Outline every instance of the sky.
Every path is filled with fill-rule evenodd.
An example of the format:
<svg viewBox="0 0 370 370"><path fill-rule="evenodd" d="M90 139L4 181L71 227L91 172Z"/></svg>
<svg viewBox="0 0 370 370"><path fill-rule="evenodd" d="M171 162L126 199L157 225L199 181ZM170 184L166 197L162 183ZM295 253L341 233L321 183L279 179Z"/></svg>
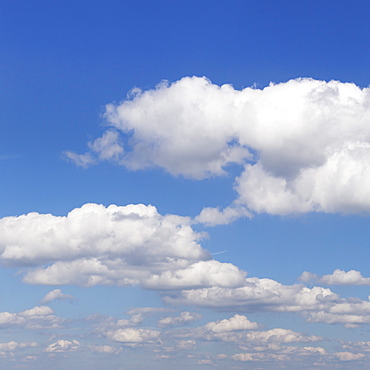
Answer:
<svg viewBox="0 0 370 370"><path fill-rule="evenodd" d="M370 281L369 256L370 172L369 5L367 1L217 0L212 1L176 0L54 0L2 0L0 10L0 367L12 369L277 369L367 369L370 358Z"/></svg>

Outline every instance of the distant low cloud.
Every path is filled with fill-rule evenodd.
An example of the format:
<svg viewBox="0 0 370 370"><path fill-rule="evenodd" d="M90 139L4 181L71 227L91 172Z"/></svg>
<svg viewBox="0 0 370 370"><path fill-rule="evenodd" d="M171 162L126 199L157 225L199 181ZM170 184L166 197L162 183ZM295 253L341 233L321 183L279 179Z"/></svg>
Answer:
<svg viewBox="0 0 370 370"><path fill-rule="evenodd" d="M8 328L16 326L26 328L24 329L33 330L56 329L61 327L66 320L54 315L54 311L50 307L46 306L37 306L32 308L18 313L6 312L0 312L0 328Z"/></svg>
<svg viewBox="0 0 370 370"><path fill-rule="evenodd" d="M370 119L370 88L362 89L353 84L336 81L325 82L306 78L270 85L264 89L248 88L236 90L230 85L217 86L204 77L185 77L171 84L164 81L152 90L142 91L136 89L131 98L115 105L111 104L106 107L105 117L109 127L102 137L88 144L89 152L80 155L72 152L66 152L66 156L78 165L85 166L104 160L109 160L134 170L156 167L161 168L175 176L181 175L193 179L224 175L228 165L234 163L244 167L234 183L238 195L236 201L238 207L216 212L206 208L199 216L197 221L212 225L231 222L237 217L247 216L251 213L265 213L282 215L311 212L368 213L370 209L370 196L367 185L370 179L370 129L368 123ZM124 148L121 138L126 137Z"/></svg>
<svg viewBox="0 0 370 370"><path fill-rule="evenodd" d="M299 278L300 281L307 282L312 281L327 285L355 285L370 286L370 278L363 277L361 273L355 270L351 270L347 272L339 269L336 269L332 274L320 276L306 271L302 273L302 274Z"/></svg>
<svg viewBox="0 0 370 370"><path fill-rule="evenodd" d="M56 289L46 294L40 302L40 303L44 304L55 300L60 300L65 301L63 300L72 301L76 300L73 296L65 294L60 290L62 289Z"/></svg>
<svg viewBox="0 0 370 370"><path fill-rule="evenodd" d="M168 317L162 318L158 321L158 325L161 327L172 326L181 325L185 324L190 323L201 318L201 315L196 313L192 313L185 311L178 316L176 317Z"/></svg>
<svg viewBox="0 0 370 370"><path fill-rule="evenodd" d="M46 348L46 352L52 352L50 353L60 352L75 351L79 349L80 345L79 341L75 340L70 341L68 340L58 340L58 341L50 345Z"/></svg>

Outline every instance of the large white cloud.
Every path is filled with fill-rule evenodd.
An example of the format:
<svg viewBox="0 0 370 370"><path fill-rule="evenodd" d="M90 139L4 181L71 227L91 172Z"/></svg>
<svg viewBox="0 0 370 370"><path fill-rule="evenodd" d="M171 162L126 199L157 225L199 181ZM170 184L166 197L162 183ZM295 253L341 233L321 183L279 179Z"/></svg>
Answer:
<svg viewBox="0 0 370 370"><path fill-rule="evenodd" d="M113 160L131 169L143 169L149 167L160 167L172 174L198 179L225 174L225 166L231 163L244 164L244 170L236 182L236 190L239 195L234 206L224 214L208 211L199 220L210 224L228 222L235 218L235 209L243 216L248 215L244 207L258 213L284 214L316 211L352 213L366 212L370 211L370 196L366 186L370 179L370 89L362 89L353 84L334 81L327 82L310 79L298 79L278 84L272 84L264 89L246 88L238 91L229 85L217 86L205 78L186 77L171 84L163 83L152 90L144 91L136 90L132 98L115 105L108 105L105 115L109 128L102 137L89 144L90 152L80 155L67 151L67 156L77 164L85 166L100 160ZM122 134L130 138L125 148L120 140Z"/></svg>
<svg viewBox="0 0 370 370"><path fill-rule="evenodd" d="M108 207L95 204L86 204L80 208L76 208L65 217L57 217L50 214L31 213L17 217L7 217L0 220L0 260L6 264L18 266L30 266L23 279L26 283L55 285L74 284L85 286L92 286L98 284L115 285L140 285L149 289L187 289L196 287L215 286L231 287L244 285L245 273L232 264L218 262L211 259L211 254L200 246L199 241L201 235L192 229L188 218L171 215L161 216L153 206L137 205L118 206L112 205ZM61 298L61 292L54 290L55 297Z"/></svg>

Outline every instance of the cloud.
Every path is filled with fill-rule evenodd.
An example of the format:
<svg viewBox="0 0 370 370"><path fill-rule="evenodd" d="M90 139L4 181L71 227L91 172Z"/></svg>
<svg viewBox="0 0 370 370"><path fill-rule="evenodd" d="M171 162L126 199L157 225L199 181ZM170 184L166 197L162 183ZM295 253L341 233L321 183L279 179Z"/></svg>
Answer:
<svg viewBox="0 0 370 370"><path fill-rule="evenodd" d="M88 286L99 284L124 286L129 285L140 285L149 289L175 289L210 286L239 286L244 284L245 273L232 264L218 262L211 259L211 254L200 246L199 241L202 235L194 231L190 225L190 219L173 215L161 216L153 206L137 205L118 206L112 205L108 207L95 204L86 204L80 208L76 208L65 217L57 217L50 214L31 213L17 217L7 217L0 219L0 260L5 264L13 266L29 266L22 280L27 283L52 285L73 284ZM54 291L51 295L61 297L62 292Z"/></svg>
<svg viewBox="0 0 370 370"><path fill-rule="evenodd" d="M56 289L52 291L51 291L44 296L40 302L40 303L44 304L55 300L63 300L74 301L75 299L73 296L62 293L61 289Z"/></svg>
<svg viewBox="0 0 370 370"><path fill-rule="evenodd" d="M0 355L1 357L8 356L14 356L14 351L30 347L37 347L38 344L35 342L21 342L9 341L11 342L0 343Z"/></svg>
<svg viewBox="0 0 370 370"><path fill-rule="evenodd" d="M308 288L299 284L288 286L282 284L271 279L262 279L254 278L246 278L245 285L241 287L231 288L214 287L201 289L183 290L171 295L163 294L165 302L173 304L186 304L204 307L222 309L236 309L246 312L270 311L295 312L301 312L307 310L316 310L329 304L333 304L340 300L339 296L332 292L330 289L319 287Z"/></svg>
<svg viewBox="0 0 370 370"><path fill-rule="evenodd" d="M115 354L119 354L123 351L121 350L123 349L114 347L107 345L91 345L87 347L93 352L98 353Z"/></svg>
<svg viewBox="0 0 370 370"><path fill-rule="evenodd" d="M196 313L192 313L185 311L180 313L180 316L174 317L168 317L158 320L158 324L160 327L171 326L180 325L190 323L201 318L201 315Z"/></svg>
<svg viewBox="0 0 370 370"><path fill-rule="evenodd" d="M241 217L247 217L251 219L252 215L245 207L237 206L232 206L221 210L218 208L214 208L208 207L204 208L198 216L193 221L204 224L207 226L226 225Z"/></svg>
<svg viewBox="0 0 370 370"><path fill-rule="evenodd" d="M366 286L370 285L370 278L366 278L362 276L360 272L355 270L351 270L347 272L337 269L332 273L334 274L324 275L320 277L315 274L308 272L304 271L298 280L305 282L314 281L327 285L361 285Z"/></svg>
<svg viewBox="0 0 370 370"><path fill-rule="evenodd" d="M23 328L33 330L48 329L54 329L62 327L60 326L67 320L65 320L54 315L54 311L50 307L46 306L36 306L36 307L17 313L4 312L0 312L0 327L5 328L16 326L25 327Z"/></svg>
<svg viewBox="0 0 370 370"><path fill-rule="evenodd" d="M339 360L342 361L351 361L360 359L364 357L365 357L365 355L360 353L356 354L348 352L338 352L332 355L335 357Z"/></svg>
<svg viewBox="0 0 370 370"><path fill-rule="evenodd" d="M161 332L156 330L142 329L128 328L126 329L119 329L108 331L105 334L107 338L113 341L122 343L135 344L140 344L151 343L156 342L159 338Z"/></svg>
<svg viewBox="0 0 370 370"><path fill-rule="evenodd" d="M130 169L138 170L153 167L161 168L175 176L179 175L195 179L224 175L230 163L243 165L242 174L236 179L235 186L238 196L234 204L222 211L206 209L198 216L198 221L211 225L230 222L236 217L262 212L281 215L311 212L361 213L370 211L370 196L366 185L370 179L370 168L368 159L370 152L370 129L368 123L370 116L370 88L362 89L351 83L328 82L311 79L299 79L277 84L271 84L263 89L249 88L237 91L230 85L217 86L204 77L185 77L173 83L163 82L154 89L145 91L135 90L131 98L115 105L107 105L105 116L108 128L102 137L89 144L90 151L81 155L70 152L66 155L77 164L84 166L103 160L111 160ZM124 148L120 141L124 136L127 143Z"/></svg>
<svg viewBox="0 0 370 370"><path fill-rule="evenodd" d="M57 352L77 351L80 347L80 343L76 340L69 341L67 340L58 340L58 341L48 346L45 351L48 352L52 352L54 353Z"/></svg>
<svg viewBox="0 0 370 370"><path fill-rule="evenodd" d="M203 328L208 331L215 333L243 330L257 329L261 326L254 322L249 321L247 317L242 315L237 314L229 319L224 319L220 321L216 322L211 322L205 325Z"/></svg>
<svg viewBox="0 0 370 370"><path fill-rule="evenodd" d="M196 348L197 347L196 342L195 340L177 340L176 343L177 343L176 347L179 349L184 350L191 350Z"/></svg>

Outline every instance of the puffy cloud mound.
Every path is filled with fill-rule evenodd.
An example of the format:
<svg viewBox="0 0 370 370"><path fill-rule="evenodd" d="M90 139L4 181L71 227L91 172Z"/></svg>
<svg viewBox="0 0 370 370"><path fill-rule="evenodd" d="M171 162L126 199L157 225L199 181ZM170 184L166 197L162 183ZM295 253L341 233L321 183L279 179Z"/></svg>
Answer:
<svg viewBox="0 0 370 370"><path fill-rule="evenodd" d="M106 337L111 340L118 342L124 343L139 344L150 343L154 342L159 339L161 332L156 330L142 329L126 328L128 329L118 329L106 332Z"/></svg>
<svg viewBox="0 0 370 370"><path fill-rule="evenodd" d="M65 320L61 318L54 315L54 311L48 306L37 306L35 307L18 313L4 312L0 312L0 328L6 328L16 326L23 327L26 329L34 330L49 329L55 329L60 327L65 321Z"/></svg>
<svg viewBox="0 0 370 370"><path fill-rule="evenodd" d="M360 272L355 270L351 270L346 272L337 268L333 273L328 275L324 275L320 277L307 271L303 272L299 279L304 282L307 282L311 280L319 282L326 285L363 285L365 286L370 285L370 278L364 278Z"/></svg>
<svg viewBox="0 0 370 370"><path fill-rule="evenodd" d="M79 349L80 347L80 343L76 340L69 341L67 340L58 340L58 341L50 345L46 348L46 352L60 352L75 351Z"/></svg>
<svg viewBox="0 0 370 370"><path fill-rule="evenodd" d="M98 284L139 285L149 289L175 289L211 286L240 286L244 284L245 274L232 264L222 263L212 260L210 253L203 249L198 242L201 236L192 229L188 218L171 215L161 216L153 206L137 205L118 206L112 205L108 207L95 204L86 204L80 208L76 208L65 217L57 217L50 214L31 213L17 217L7 217L0 220L0 260L6 264L18 266L31 266L23 279L28 284L72 284L91 286ZM56 289L43 299L44 303L53 299L64 299L68 297Z"/></svg>
<svg viewBox="0 0 370 370"><path fill-rule="evenodd" d="M362 89L353 84L336 81L327 82L310 79L298 79L271 85L263 89L247 88L237 91L230 85L217 86L204 77L185 77L171 84L162 82L155 89L146 91L135 90L130 98L116 105L111 104L107 106L105 115L109 128L102 137L89 144L90 151L81 155L66 151L67 156L78 165L85 166L101 160L110 160L132 169L159 167L172 174L198 179L225 174L227 165L233 163L244 165L244 170L236 182L237 199L234 205L224 213L208 209L200 215L199 221L211 224L231 222L235 217L248 215L248 211L259 213L264 212L283 215L292 213L323 212L361 213L370 211L370 196L366 185L370 179L370 167L368 159L370 154L370 88ZM128 143L124 148L121 140L122 134L128 138Z"/></svg>
<svg viewBox="0 0 370 370"><path fill-rule="evenodd" d="M204 329L215 333L228 332L240 330L244 330L257 329L259 328L259 324L252 322L245 316L236 314L229 319L225 319L217 322L211 322L205 325Z"/></svg>

